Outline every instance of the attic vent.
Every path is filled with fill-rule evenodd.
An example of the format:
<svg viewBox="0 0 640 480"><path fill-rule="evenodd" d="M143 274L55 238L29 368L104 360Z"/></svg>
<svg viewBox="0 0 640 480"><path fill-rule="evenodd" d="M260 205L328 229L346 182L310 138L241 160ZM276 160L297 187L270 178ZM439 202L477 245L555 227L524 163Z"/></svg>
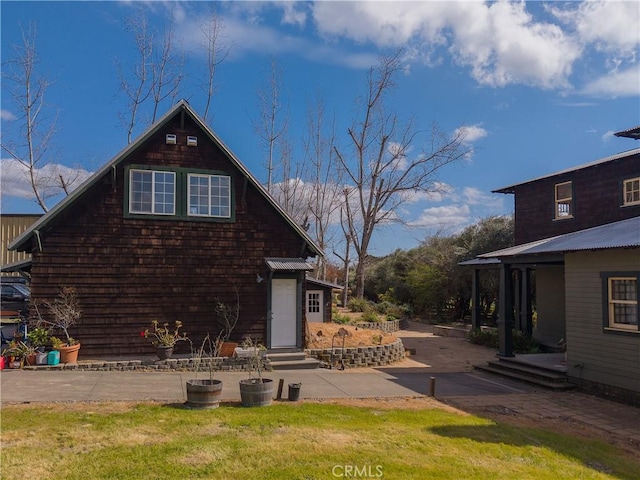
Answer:
<svg viewBox="0 0 640 480"><path fill-rule="evenodd" d="M197 146L197 144L198 140L196 136L187 136L187 146Z"/></svg>
<svg viewBox="0 0 640 480"><path fill-rule="evenodd" d="M176 134L166 134L166 144L169 144L174 145L177 143L177 139Z"/></svg>

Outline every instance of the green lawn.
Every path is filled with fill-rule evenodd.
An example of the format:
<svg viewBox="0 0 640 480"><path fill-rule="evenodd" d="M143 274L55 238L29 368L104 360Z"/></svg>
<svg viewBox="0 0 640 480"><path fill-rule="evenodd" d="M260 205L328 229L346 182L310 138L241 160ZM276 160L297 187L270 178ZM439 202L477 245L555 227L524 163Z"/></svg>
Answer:
<svg viewBox="0 0 640 480"><path fill-rule="evenodd" d="M552 433L544 430L512 426L437 408L409 409L370 408L318 403L283 403L268 407L248 409L233 405L207 411L188 410L178 406L151 404L61 404L38 406L6 406L1 409L1 479L236 479L259 480L357 478L411 479L569 479L640 478L640 461L602 442Z"/></svg>

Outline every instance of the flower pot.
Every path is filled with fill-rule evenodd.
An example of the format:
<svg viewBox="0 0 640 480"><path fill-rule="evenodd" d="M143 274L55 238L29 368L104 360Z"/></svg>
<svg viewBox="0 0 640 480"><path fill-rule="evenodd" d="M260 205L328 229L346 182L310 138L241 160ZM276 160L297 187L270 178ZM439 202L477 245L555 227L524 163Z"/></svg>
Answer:
<svg viewBox="0 0 640 480"><path fill-rule="evenodd" d="M266 379L250 379L240 380L240 393L242 406L248 407L259 406L267 406L271 404L275 386L272 379L264 378Z"/></svg>
<svg viewBox="0 0 640 480"><path fill-rule="evenodd" d="M69 346L63 346L56 348L60 353L60 362L65 364L70 363L77 363L78 355L81 346L80 343Z"/></svg>
<svg viewBox="0 0 640 480"><path fill-rule="evenodd" d="M204 380L194 379L186 381L187 401L185 405L189 408L198 409L208 409L217 408L219 405L222 391L222 381L220 380L202 379Z"/></svg>
<svg viewBox="0 0 640 480"><path fill-rule="evenodd" d="M219 355L221 357L231 357L234 355L235 349L240 345L236 342L223 342L221 345Z"/></svg>
<svg viewBox="0 0 640 480"><path fill-rule="evenodd" d="M300 397L301 384L292 383L288 383L288 399L291 401L297 401L301 398Z"/></svg>
<svg viewBox="0 0 640 480"><path fill-rule="evenodd" d="M170 358L173 354L174 346L167 346L157 345L156 348L156 353L160 360L165 360Z"/></svg>
<svg viewBox="0 0 640 480"><path fill-rule="evenodd" d="M25 364L31 366L36 366L37 354L34 353L34 354L27 355L25 358Z"/></svg>

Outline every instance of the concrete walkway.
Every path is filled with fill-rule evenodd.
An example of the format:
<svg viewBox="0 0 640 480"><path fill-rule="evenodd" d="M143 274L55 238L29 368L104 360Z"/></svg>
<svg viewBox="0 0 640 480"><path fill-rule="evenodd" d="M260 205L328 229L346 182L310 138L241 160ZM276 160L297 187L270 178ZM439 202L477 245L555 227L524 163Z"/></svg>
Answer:
<svg viewBox="0 0 640 480"><path fill-rule="evenodd" d="M532 420L543 419L561 420L583 425L612 434L631 446L640 449L640 409L577 392L550 392L518 382L473 370L472 365L495 357L495 351L469 344L464 339L433 336L429 326L412 323L411 330L399 332L406 347L415 350L416 354L393 366L377 368L354 369L342 371L325 369L277 371L264 374L278 383L278 379L284 379L283 399L287 398L287 383L302 382L301 399L380 398L414 397L428 394L434 378L436 399L463 410L479 414L518 415ZM56 371L5 370L0 373L0 399L3 404L57 402L151 401L155 402L180 403L186 401L185 381L196 377L193 372L91 371L66 370ZM240 401L239 380L247 378L246 372L216 373L215 378L223 380L222 402ZM206 374L200 373L198 378L206 378Z"/></svg>

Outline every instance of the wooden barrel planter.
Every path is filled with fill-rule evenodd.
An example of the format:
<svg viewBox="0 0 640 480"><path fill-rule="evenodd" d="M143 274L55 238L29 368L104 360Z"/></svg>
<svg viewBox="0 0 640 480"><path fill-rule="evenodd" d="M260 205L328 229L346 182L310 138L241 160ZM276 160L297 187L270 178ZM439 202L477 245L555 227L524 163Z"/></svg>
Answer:
<svg viewBox="0 0 640 480"><path fill-rule="evenodd" d="M188 408L199 409L208 409L217 408L220 402L223 385L221 380L201 379L203 380L194 379L186 381L187 401L185 404Z"/></svg>
<svg viewBox="0 0 640 480"><path fill-rule="evenodd" d="M272 379L265 378L263 379L248 379L240 380L240 388L241 402L243 407L266 406L271 405L273 396L275 385Z"/></svg>

